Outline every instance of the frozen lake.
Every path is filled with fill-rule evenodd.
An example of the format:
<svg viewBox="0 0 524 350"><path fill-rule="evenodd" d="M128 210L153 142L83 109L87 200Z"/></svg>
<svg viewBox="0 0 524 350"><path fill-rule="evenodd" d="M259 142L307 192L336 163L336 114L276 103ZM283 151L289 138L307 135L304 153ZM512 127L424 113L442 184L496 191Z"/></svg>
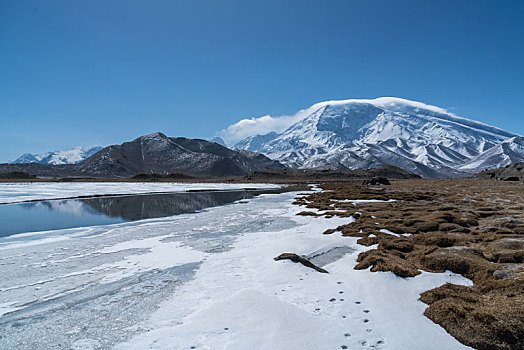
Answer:
<svg viewBox="0 0 524 350"><path fill-rule="evenodd" d="M291 204L298 193L282 193L239 200L189 213L124 222L12 235L0 238L0 349L7 349L295 349L339 349L344 347L370 349L467 349L423 315L425 307L418 299L421 292L449 282L468 285L472 282L451 273L436 274L424 273L412 279L399 278L390 273L375 273L353 270L358 254L369 248L358 245L355 238L343 237L339 234L321 235L324 230L351 222L352 218L332 218L296 216L303 208ZM322 274L298 264L272 259L285 251L310 256L330 274ZM43 198L65 198L64 192L73 193L79 190L62 183L64 191L57 187ZM43 196L39 192L18 189L20 196L36 199ZM82 190L103 194L109 191L98 184L95 190L88 183ZM11 202L21 201L11 195Z"/></svg>
<svg viewBox="0 0 524 350"><path fill-rule="evenodd" d="M230 190L226 191L169 193L159 194L145 194L69 199L44 200L0 205L0 237L21 233L55 230L90 226L111 224L190 213L207 208L222 205L244 199L252 198L254 194L250 191Z"/></svg>
<svg viewBox="0 0 524 350"><path fill-rule="evenodd" d="M217 183L174 183L170 182L160 183L156 183L148 182L144 183L128 182L117 182L103 183L99 182L81 183L47 182L33 182L29 183L0 183L0 204L15 203L37 200L73 198L81 196L112 195L166 193L209 190L240 190L252 188L261 189L275 188L280 186L272 184L255 184L229 183L225 184Z"/></svg>

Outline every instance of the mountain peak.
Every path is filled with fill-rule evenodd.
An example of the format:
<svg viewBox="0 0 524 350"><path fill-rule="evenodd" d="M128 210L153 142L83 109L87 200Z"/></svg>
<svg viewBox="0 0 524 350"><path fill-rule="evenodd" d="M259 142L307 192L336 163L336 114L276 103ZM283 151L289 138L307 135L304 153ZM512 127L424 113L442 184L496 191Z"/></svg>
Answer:
<svg viewBox="0 0 524 350"><path fill-rule="evenodd" d="M136 139L163 139L168 138L166 135L161 132L156 132L154 133L153 133L141 136Z"/></svg>
<svg viewBox="0 0 524 350"><path fill-rule="evenodd" d="M159 132L142 136L132 141L108 147L80 164L79 170L85 173L91 173L101 176L111 177L115 176L124 177L144 173L168 174L173 172L196 176L244 175L253 171L284 168L281 164L261 155L247 155L240 151L230 149L202 139L191 139L183 137L169 137Z"/></svg>
<svg viewBox="0 0 524 350"><path fill-rule="evenodd" d="M322 107L328 106L332 107L355 104L369 104L390 111L399 111L407 109L405 108L416 109L421 109L443 114L453 115L445 109L435 106L416 101L395 97L380 97L373 99L358 99L336 100L330 100L317 103L310 107L310 109L318 109Z"/></svg>

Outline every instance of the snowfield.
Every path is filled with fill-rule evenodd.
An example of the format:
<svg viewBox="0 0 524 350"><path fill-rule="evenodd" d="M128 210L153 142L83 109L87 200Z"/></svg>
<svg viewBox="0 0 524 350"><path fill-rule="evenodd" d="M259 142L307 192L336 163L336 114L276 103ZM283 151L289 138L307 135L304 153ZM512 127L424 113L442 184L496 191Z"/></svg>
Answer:
<svg viewBox="0 0 524 350"><path fill-rule="evenodd" d="M351 218L327 218L295 215L304 208L292 205L296 192L277 195L266 195L224 206L211 208L198 213L120 224L9 237L0 239L0 269L4 277L0 281L0 348L127 349L468 349L423 315L426 306L418 300L420 293L449 282L471 286L471 281L452 273L423 273L417 277L404 279L388 272L372 273L368 270L353 270L358 254L368 248L356 244L356 238L343 237L338 233L323 236L322 231L350 222ZM331 273L322 274L300 264L272 259L285 251L306 255Z"/></svg>

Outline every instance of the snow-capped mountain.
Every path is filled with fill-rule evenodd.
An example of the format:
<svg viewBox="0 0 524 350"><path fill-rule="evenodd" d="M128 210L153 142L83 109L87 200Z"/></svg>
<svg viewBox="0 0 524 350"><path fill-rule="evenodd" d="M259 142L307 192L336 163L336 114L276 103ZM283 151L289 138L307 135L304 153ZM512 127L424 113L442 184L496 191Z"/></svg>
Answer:
<svg viewBox="0 0 524 350"><path fill-rule="evenodd" d="M522 138L513 133L475 121L456 116L441 108L399 98L385 97L371 100L349 100L320 102L301 112L304 117L283 132L251 136L238 142L236 148L262 153L289 166L301 168L362 168L366 169L387 164L395 165L414 173L428 177L461 176L518 159L523 156L522 147Z"/></svg>
<svg viewBox="0 0 524 350"><path fill-rule="evenodd" d="M86 147L80 146L72 149L59 151L49 152L42 154L34 154L26 153L21 156L12 162L12 164L23 163L28 163L49 164L53 165L66 164L76 164L93 155L103 148L99 146Z"/></svg>

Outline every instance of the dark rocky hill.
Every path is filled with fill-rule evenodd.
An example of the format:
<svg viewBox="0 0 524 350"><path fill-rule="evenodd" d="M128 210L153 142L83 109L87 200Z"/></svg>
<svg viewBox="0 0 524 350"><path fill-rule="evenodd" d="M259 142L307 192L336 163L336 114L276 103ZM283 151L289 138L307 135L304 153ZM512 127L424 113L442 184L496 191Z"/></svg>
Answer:
<svg viewBox="0 0 524 350"><path fill-rule="evenodd" d="M46 176L87 176L109 178L127 178L139 174L146 174L150 173L161 174L180 173L188 175L209 177L220 176L244 175L257 171L285 169L283 165L260 154L247 151L232 150L216 143L198 139L190 139L179 137L168 137L160 132L148 135L142 136L132 141L117 145L108 146L85 160L77 164L62 165L22 164L0 164L0 172L23 171L33 175Z"/></svg>

